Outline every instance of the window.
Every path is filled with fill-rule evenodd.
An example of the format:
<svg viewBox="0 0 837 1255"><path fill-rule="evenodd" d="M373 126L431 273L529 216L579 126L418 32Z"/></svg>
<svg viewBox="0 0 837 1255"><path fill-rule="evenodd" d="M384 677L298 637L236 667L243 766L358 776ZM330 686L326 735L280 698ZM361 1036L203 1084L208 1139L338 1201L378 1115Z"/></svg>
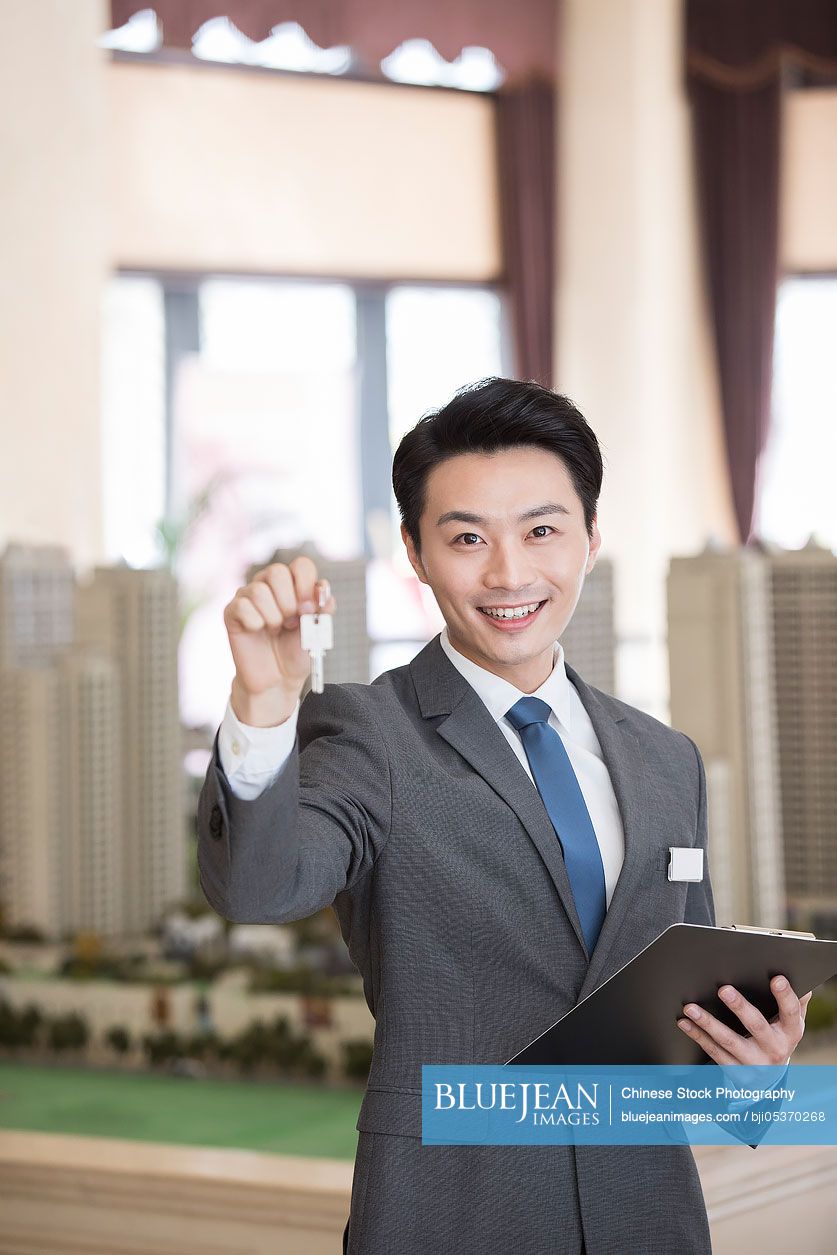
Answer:
<svg viewBox="0 0 837 1255"><path fill-rule="evenodd" d="M496 291L440 285L364 285L362 291L342 282L213 277L178 283L154 276L120 275L111 279L105 301L103 467L108 560L142 568L167 563L177 575L180 593L180 712L186 726L216 726L224 713L233 671L222 611L252 564L264 564L276 549L295 549L310 540L330 560L368 558L367 628L370 639L370 676L409 659L443 624L431 593L413 575L401 542L398 514L388 477L392 451L405 431L428 409L443 404L460 386L503 370L501 302Z"/></svg>
<svg viewBox="0 0 837 1255"><path fill-rule="evenodd" d="M166 448L164 303L162 285L152 277L118 278L106 286L103 313L103 412L102 435L104 536L107 561L123 560L133 567L151 566L155 557L154 525L164 514Z"/></svg>
<svg viewBox="0 0 837 1255"><path fill-rule="evenodd" d="M786 548L801 548L813 534L816 542L837 550L837 499L833 487L833 467L837 458L837 377L833 369L837 337L837 276L813 277L794 276L781 283L777 303L772 424L769 439L762 459L756 531L763 537Z"/></svg>

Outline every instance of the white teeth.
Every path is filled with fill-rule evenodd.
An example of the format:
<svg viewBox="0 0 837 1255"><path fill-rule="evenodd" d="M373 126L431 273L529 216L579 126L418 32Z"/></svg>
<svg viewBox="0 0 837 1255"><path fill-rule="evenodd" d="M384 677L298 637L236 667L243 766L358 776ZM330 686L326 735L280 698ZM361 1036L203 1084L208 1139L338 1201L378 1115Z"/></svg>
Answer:
<svg viewBox="0 0 837 1255"><path fill-rule="evenodd" d="M516 618L521 618L536 611L541 603L534 603L528 606L513 608L502 608L496 609L482 608L484 613L491 617L507 619Z"/></svg>

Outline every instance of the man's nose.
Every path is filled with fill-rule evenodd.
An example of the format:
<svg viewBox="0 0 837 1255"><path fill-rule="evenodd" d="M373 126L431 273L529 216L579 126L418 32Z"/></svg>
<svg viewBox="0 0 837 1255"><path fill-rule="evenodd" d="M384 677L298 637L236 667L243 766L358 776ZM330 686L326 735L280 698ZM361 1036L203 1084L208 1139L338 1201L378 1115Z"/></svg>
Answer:
<svg viewBox="0 0 837 1255"><path fill-rule="evenodd" d="M536 583L536 572L529 553L517 543L500 544L493 547L484 575L484 582L488 588L501 588L511 593L516 589L525 589Z"/></svg>

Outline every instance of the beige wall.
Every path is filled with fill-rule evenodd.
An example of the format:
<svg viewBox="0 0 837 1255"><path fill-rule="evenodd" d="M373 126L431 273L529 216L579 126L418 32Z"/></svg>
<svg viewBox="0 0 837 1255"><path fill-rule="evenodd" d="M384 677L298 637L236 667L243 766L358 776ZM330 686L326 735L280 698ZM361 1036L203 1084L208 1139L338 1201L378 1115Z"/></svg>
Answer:
<svg viewBox="0 0 837 1255"><path fill-rule="evenodd" d="M279 271L349 276L496 279L500 270L492 100L477 95L252 73L229 69L114 63L107 70L109 199L112 226L111 251L119 264L142 267Z"/></svg>
<svg viewBox="0 0 837 1255"><path fill-rule="evenodd" d="M781 210L781 259L785 271L837 271L837 90L792 91L786 98L784 106L782 153L783 174Z"/></svg>
<svg viewBox="0 0 837 1255"><path fill-rule="evenodd" d="M558 385L578 403L602 442L606 466L599 518L604 550L616 565L617 687L621 696L663 718L667 717L665 578L669 554L697 551L710 534L730 540L734 533L697 248L687 106L681 86L681 6L678 0L567 0L564 9L562 104L560 109L557 334Z"/></svg>
<svg viewBox="0 0 837 1255"><path fill-rule="evenodd" d="M5 5L0 63L0 146L9 188L0 203L0 409L5 448L13 453L0 462L0 549L10 540L67 543L75 564L86 569L103 560L100 473L100 307L105 276L119 266L258 270L377 277L496 279L500 268L491 101L470 95L239 72L228 69L114 63L94 42L107 25L107 0L39 0L38 4Z"/></svg>
<svg viewBox="0 0 837 1255"><path fill-rule="evenodd" d="M0 548L10 539L70 543L78 559L91 562L100 553L101 511L99 480L99 332L101 288L106 269L103 191L104 101L100 51L94 44L104 22L105 0L41 0L36 4L3 4L3 37L0 43L0 145L4 186L0 204L0 423L4 455L0 460Z"/></svg>

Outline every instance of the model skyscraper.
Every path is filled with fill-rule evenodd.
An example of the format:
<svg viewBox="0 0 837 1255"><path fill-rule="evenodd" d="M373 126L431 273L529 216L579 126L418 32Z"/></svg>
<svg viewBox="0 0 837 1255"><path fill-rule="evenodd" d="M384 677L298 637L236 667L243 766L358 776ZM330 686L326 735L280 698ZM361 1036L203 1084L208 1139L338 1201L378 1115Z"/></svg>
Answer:
<svg viewBox="0 0 837 1255"><path fill-rule="evenodd" d="M585 580L579 600L570 622L560 638L567 660L588 683L608 693L615 693L615 654L614 577L612 561L599 558Z"/></svg>
<svg viewBox="0 0 837 1255"><path fill-rule="evenodd" d="M810 542L801 550L783 550L771 545L763 547L772 589L773 631L776 649L775 681L778 715L778 736L786 885L790 926L813 931L824 936L837 936L837 559L831 550Z"/></svg>
<svg viewBox="0 0 837 1255"><path fill-rule="evenodd" d="M74 574L68 551L59 545L28 545L11 542L0 557L0 671L11 668L52 665L58 655L73 643L74 589Z"/></svg>
<svg viewBox="0 0 837 1255"><path fill-rule="evenodd" d="M184 839L177 673L178 612L176 583L168 571L97 567L90 583L77 588L67 551L58 546L14 545L0 557L0 651L0 900L7 926L35 925L49 939L84 929L110 935L149 929L169 903L185 895L188 861Z"/></svg>
<svg viewBox="0 0 837 1255"><path fill-rule="evenodd" d="M120 668L121 684L123 918L125 931L143 931L153 924L170 903L185 896L187 885L187 860L182 834L183 805L177 670L178 602L176 581L168 570L96 566L90 582L77 587L76 633L79 644L96 646Z"/></svg>
<svg viewBox="0 0 837 1255"><path fill-rule="evenodd" d="M672 558L668 578L668 603L671 724L695 740L704 761L707 779L708 853L718 922L780 927L786 922L783 864L773 626L769 572L760 552L744 549L719 551L708 548L697 556Z"/></svg>

